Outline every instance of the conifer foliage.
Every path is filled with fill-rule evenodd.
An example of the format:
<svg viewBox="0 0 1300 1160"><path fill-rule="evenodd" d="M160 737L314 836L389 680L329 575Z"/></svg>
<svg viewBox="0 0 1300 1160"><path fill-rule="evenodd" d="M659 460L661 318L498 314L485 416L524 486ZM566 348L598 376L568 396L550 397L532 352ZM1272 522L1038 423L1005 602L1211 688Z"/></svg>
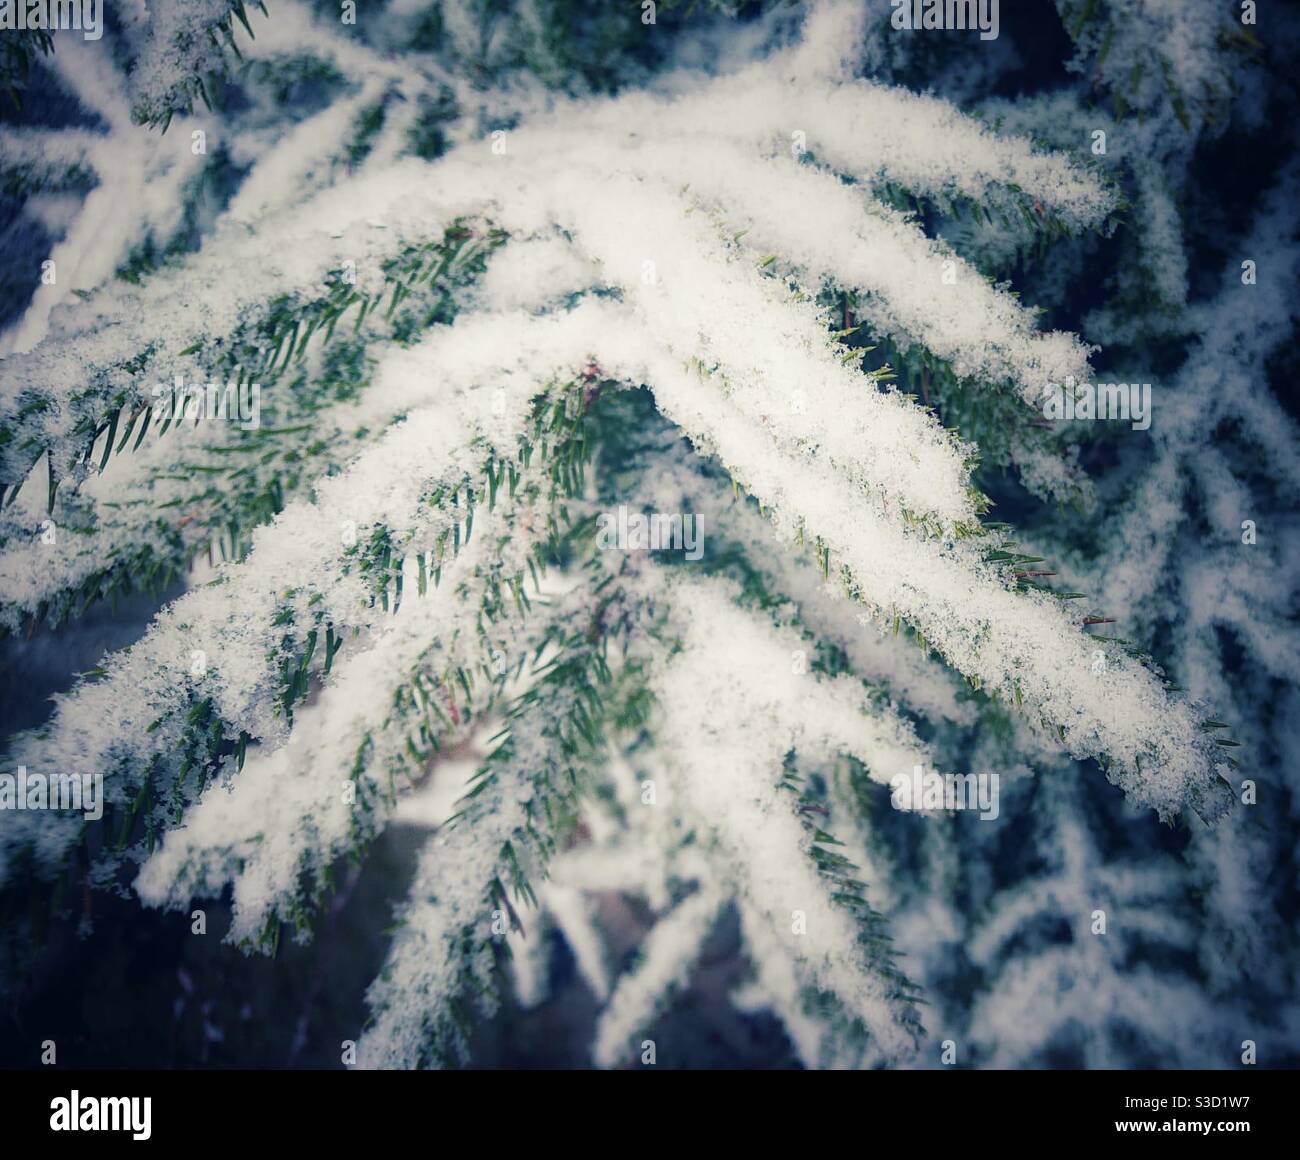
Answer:
<svg viewBox="0 0 1300 1160"><path fill-rule="evenodd" d="M458 1065L497 1006L535 1007L562 952L598 1005L587 1062L606 1067L672 1063L675 1045L658 1031L718 938L734 941L736 1011L775 1015L792 1057L807 1066L1236 1066L1300 1053L1295 905L1297 428L1277 386L1293 377L1297 234L1292 82L1279 74L1297 32L1294 15L1212 1L1044 0L1032 18L1007 5L989 32L912 22L910 5L433 0L135 0L110 13L100 40L69 31L4 40L3 195L28 237L10 236L0 347L0 621L9 653L131 593L153 593L158 610L137 640L63 686L44 721L9 736L0 770L1 978L22 979L49 929L94 913L82 894L112 890L164 911L229 904L228 942L255 956L310 938L346 870L396 823L429 827L361 1026L339 1036L343 1064L387 1068ZM648 916L630 954L610 924L614 896ZM1210 175L1244 153L1251 171L1228 193Z"/></svg>

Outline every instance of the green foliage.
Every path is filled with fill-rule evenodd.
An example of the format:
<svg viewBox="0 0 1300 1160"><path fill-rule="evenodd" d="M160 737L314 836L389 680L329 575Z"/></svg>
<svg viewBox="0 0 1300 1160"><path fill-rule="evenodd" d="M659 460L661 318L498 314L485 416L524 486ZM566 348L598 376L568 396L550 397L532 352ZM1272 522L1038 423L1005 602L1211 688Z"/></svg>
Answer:
<svg viewBox="0 0 1300 1160"><path fill-rule="evenodd" d="M6 29L0 39L0 82L14 108L21 110L33 63L54 50L53 37L49 32L41 29Z"/></svg>

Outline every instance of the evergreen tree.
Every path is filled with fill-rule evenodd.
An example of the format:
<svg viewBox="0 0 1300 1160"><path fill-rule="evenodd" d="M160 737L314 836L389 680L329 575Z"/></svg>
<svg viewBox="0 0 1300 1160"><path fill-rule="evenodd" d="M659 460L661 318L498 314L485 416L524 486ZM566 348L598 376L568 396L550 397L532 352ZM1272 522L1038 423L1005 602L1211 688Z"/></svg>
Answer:
<svg viewBox="0 0 1300 1160"><path fill-rule="evenodd" d="M310 937L345 868L403 815L432 824L348 1065L402 1067L456 1065L504 995L525 1008L544 998L556 933L599 1006L589 1059L600 1067L672 1062L657 1032L720 928L735 927L745 970L729 1001L774 1014L805 1066L1232 1066L1297 1057L1294 756L1297 428L1279 389L1293 375L1297 273L1295 93L1285 69L1295 14L1205 1L1061 0L1001 16L1000 32L899 28L900 5L442 0L137 0L110 13L104 36L25 33L5 41L0 170L14 218L0 348L0 625L11 638L53 632L127 592L153 593L161 606L138 642L109 654L6 747L0 832L5 979L23 979L49 925L78 920L86 888L184 912L229 893L228 941L254 954ZM102 779L102 814L32 805L67 774ZM634 952L619 951L603 899L634 898L648 918Z"/></svg>

